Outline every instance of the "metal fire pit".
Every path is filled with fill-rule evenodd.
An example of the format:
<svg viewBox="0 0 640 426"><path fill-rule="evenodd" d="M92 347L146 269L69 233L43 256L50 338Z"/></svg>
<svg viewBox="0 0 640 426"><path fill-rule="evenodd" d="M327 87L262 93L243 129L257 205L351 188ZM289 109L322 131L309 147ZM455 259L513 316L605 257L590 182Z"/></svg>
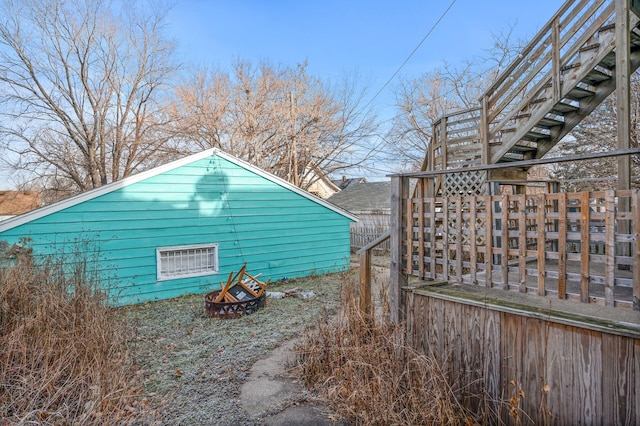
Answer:
<svg viewBox="0 0 640 426"><path fill-rule="evenodd" d="M266 292L260 296L246 300L235 302L215 302L216 297L220 294L221 290L218 290L205 294L205 304L207 312L211 317L226 318L236 318L254 313L260 308L266 306Z"/></svg>

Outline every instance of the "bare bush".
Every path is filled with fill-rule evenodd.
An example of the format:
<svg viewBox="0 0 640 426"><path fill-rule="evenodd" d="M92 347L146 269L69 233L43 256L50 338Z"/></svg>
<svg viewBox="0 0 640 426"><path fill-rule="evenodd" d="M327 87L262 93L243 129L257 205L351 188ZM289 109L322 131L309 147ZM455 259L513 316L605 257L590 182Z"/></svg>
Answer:
<svg viewBox="0 0 640 426"><path fill-rule="evenodd" d="M126 344L127 334L122 321L115 321L115 311L108 306L105 293L98 289L100 281L87 259L74 257L69 258L51 257L40 260L33 256L30 250L0 242L0 417L12 423L65 424L98 424L130 421L140 414L142 407L131 371Z"/></svg>
<svg viewBox="0 0 640 426"><path fill-rule="evenodd" d="M309 333L300 345L296 346L297 368L308 387L317 388L321 394L328 399L330 405L338 414L359 424L383 425L392 424L474 424L483 422L482 417L463 406L465 390L451 383L446 373L435 360L412 349L405 342L405 335L403 327L393 325L388 316L388 308L372 321L363 317L358 309L355 279L346 275L343 284L343 313L337 318L328 317L319 322L318 327Z"/></svg>

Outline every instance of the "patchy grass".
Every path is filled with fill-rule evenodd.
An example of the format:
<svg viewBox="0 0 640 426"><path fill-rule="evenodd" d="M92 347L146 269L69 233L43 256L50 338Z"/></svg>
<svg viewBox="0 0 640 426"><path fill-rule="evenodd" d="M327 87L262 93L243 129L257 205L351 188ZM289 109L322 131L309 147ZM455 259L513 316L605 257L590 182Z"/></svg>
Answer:
<svg viewBox="0 0 640 426"><path fill-rule="evenodd" d="M253 364L287 340L301 335L308 326L324 316L335 316L340 307L340 289L344 274L329 274L269 284L268 291L283 291L293 288L313 291L317 297L306 300L290 297L279 299L267 299L267 305L251 315L235 319L218 319L207 317L203 294L127 307L120 310L120 315L136 332L128 338L137 373L144 386L145 392L158 408L158 419L163 423L238 425L251 424L239 403L240 388Z"/></svg>

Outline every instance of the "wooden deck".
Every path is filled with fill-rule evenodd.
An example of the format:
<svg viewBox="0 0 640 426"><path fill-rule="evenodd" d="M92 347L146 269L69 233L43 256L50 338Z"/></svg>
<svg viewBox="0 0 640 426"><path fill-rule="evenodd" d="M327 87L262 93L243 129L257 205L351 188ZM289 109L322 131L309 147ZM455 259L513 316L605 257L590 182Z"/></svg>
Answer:
<svg viewBox="0 0 640 426"><path fill-rule="evenodd" d="M640 67L640 7L626 0L566 1L488 90L475 107L443 116L433 124L432 137L421 172L393 175L391 184L390 275L389 297L391 320L407 326L407 341L427 355L433 355L450 376L451 382L468 390L469 409L488 401L510 401L514 406L496 406L506 424L639 424L640 334L640 191L630 189L631 156L640 153L637 148L630 148L630 73ZM528 194L525 187L531 166L604 157L618 157L618 191ZM585 118L616 89L617 150L544 159L550 149ZM446 285L446 291L412 288L416 281ZM366 290L370 277L361 271L361 287ZM605 320L594 320L595 310L610 316ZM509 416L510 407L524 417ZM372 305L363 297L363 312ZM503 190L512 184L515 189L511 194ZM549 306L542 311L535 303Z"/></svg>

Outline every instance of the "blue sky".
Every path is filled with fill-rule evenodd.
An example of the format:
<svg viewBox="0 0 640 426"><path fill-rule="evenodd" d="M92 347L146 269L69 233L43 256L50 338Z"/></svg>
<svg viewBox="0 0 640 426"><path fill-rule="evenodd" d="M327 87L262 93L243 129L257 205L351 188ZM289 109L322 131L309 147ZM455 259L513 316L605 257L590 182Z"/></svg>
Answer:
<svg viewBox="0 0 640 426"><path fill-rule="evenodd" d="M227 71L234 60L239 59L256 64L265 59L275 65L293 66L306 60L311 74L324 80L336 81L345 74L357 72L363 83L369 87L369 99L378 92L430 30L449 6L452 0L399 0L394 1L332 0L271 0L178 0L168 16L168 31L178 44L178 51L183 62L209 66ZM492 33L503 31L514 25L514 39L529 39L544 25L562 4L561 0L520 1L516 0L456 0L448 12L394 80L375 100L374 106L381 118L392 114L393 89L399 78L414 78L447 62L454 65L478 56L492 45Z"/></svg>
<svg viewBox="0 0 640 426"><path fill-rule="evenodd" d="M337 81L346 74L357 72L363 85L368 87L367 102L378 92L417 46L451 4L452 0L367 0L174 0L175 4L168 14L165 31L176 41L180 60L184 65L194 64L229 71L234 60L238 59L256 64L265 59L275 65L293 66L307 60L310 74L328 82ZM394 116L393 91L399 79L414 79L446 62L455 65L478 56L492 45L492 35L514 26L513 37L518 40L530 38L544 25L562 4L562 0L521 1L517 0L456 0L448 12L395 78L371 104L381 121ZM8 173L0 168L0 189L13 185ZM387 173L381 169L375 178L383 179Z"/></svg>

